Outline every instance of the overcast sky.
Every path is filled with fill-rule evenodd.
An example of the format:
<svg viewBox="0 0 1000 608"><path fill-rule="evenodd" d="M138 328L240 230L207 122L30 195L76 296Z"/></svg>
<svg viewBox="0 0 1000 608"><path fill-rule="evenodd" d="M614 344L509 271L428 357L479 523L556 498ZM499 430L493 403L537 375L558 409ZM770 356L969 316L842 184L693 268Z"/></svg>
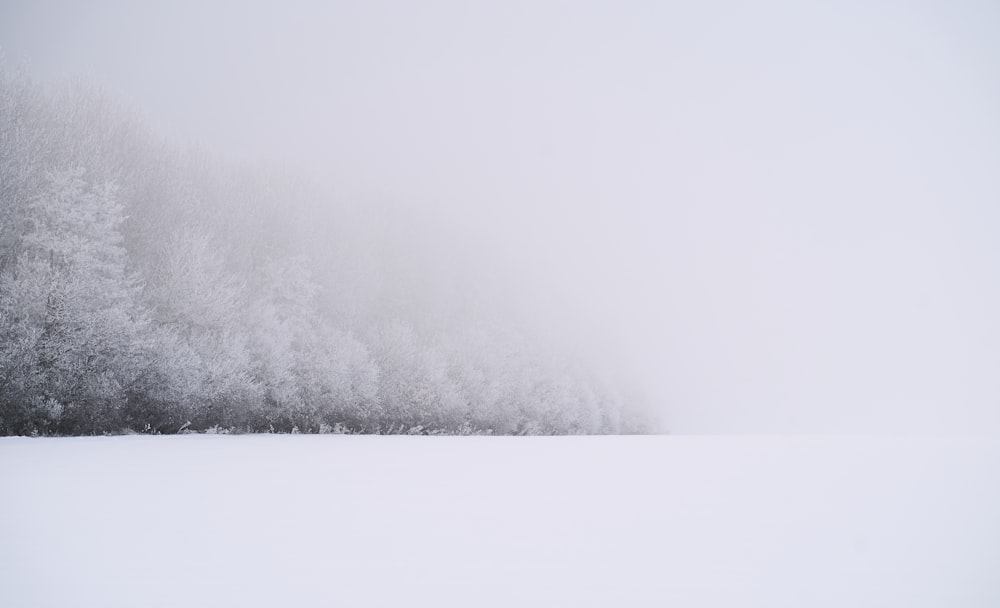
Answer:
<svg viewBox="0 0 1000 608"><path fill-rule="evenodd" d="M436 213L448 230L462 231L506 264L529 308L623 367L651 393L673 432L1000 432L1000 4L992 1L872 2L402 2L59 2L6 0L0 8L0 47L41 79L85 75L140 111L156 131L236 159L276 161L315 175L345 201L392 201Z"/></svg>

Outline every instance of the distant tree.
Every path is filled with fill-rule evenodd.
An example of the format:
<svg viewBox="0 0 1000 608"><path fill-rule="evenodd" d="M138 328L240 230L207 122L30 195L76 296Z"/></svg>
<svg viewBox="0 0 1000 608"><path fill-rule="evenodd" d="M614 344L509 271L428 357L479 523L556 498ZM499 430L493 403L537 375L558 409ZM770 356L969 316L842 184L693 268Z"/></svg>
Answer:
<svg viewBox="0 0 1000 608"><path fill-rule="evenodd" d="M250 291L250 304L244 321L254 363L253 374L265 393L264 420L268 426L287 430L295 426L301 430L318 429L321 424L355 424L365 406L374 398L376 371L363 345L344 332L335 330L317 308L318 284L313 280L309 260L302 256L268 258L253 275L256 279Z"/></svg>
<svg viewBox="0 0 1000 608"><path fill-rule="evenodd" d="M195 427L247 425L262 400L262 388L252 375L253 364L246 337L240 331L239 319L246 302L244 284L227 271L224 259L207 235L197 230L188 230L174 235L166 244L145 295L156 324L167 332L160 338L172 349L161 362L173 373L168 378L174 397L198 405L190 413Z"/></svg>

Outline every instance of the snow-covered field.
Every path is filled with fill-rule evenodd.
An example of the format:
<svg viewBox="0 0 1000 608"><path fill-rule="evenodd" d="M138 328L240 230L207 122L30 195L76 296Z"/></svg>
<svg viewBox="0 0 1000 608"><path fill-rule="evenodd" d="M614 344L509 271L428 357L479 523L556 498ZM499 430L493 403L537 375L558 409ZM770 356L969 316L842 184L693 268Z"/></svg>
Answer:
<svg viewBox="0 0 1000 608"><path fill-rule="evenodd" d="M993 439L794 437L646 437L468 438L329 436L201 436L56 439L0 438L0 605L9 607L304 606L546 606L768 606L928 606L943 607L1000 606L1000 441Z"/></svg>

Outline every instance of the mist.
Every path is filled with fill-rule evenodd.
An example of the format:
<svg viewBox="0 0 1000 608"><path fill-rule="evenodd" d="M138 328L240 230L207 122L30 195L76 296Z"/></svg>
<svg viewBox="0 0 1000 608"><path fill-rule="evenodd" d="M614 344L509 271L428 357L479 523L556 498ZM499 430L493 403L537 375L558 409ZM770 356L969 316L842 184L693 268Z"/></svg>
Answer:
<svg viewBox="0 0 1000 608"><path fill-rule="evenodd" d="M437 336L499 317L552 357L584 365L674 433L758 432L1000 432L1000 112L1000 8L987 2L854 3L807 6L791 2L739 3L366 3L250 3L6 2L0 12L0 44L7 58L43 83L82 79L130 108L165 147L212 159L205 166L276 175L306 192L287 213L268 203L292 248L306 246L332 278L352 289L351 310L326 302L348 329L354 316L404 317Z"/></svg>

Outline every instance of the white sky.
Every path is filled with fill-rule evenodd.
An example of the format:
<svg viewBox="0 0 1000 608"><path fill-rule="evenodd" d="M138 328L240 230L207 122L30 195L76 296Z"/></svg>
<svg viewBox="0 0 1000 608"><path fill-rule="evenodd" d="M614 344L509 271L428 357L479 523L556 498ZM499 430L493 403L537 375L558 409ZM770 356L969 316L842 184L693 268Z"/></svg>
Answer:
<svg viewBox="0 0 1000 608"><path fill-rule="evenodd" d="M324 178L344 200L390 200L431 210L505 260L539 317L581 336L649 388L673 432L907 432L1000 430L1000 5L990 1L882 2L364 2L335 3L81 2L7 1L0 10L0 47L44 79L85 74L139 109L156 129L232 157L276 159Z"/></svg>

